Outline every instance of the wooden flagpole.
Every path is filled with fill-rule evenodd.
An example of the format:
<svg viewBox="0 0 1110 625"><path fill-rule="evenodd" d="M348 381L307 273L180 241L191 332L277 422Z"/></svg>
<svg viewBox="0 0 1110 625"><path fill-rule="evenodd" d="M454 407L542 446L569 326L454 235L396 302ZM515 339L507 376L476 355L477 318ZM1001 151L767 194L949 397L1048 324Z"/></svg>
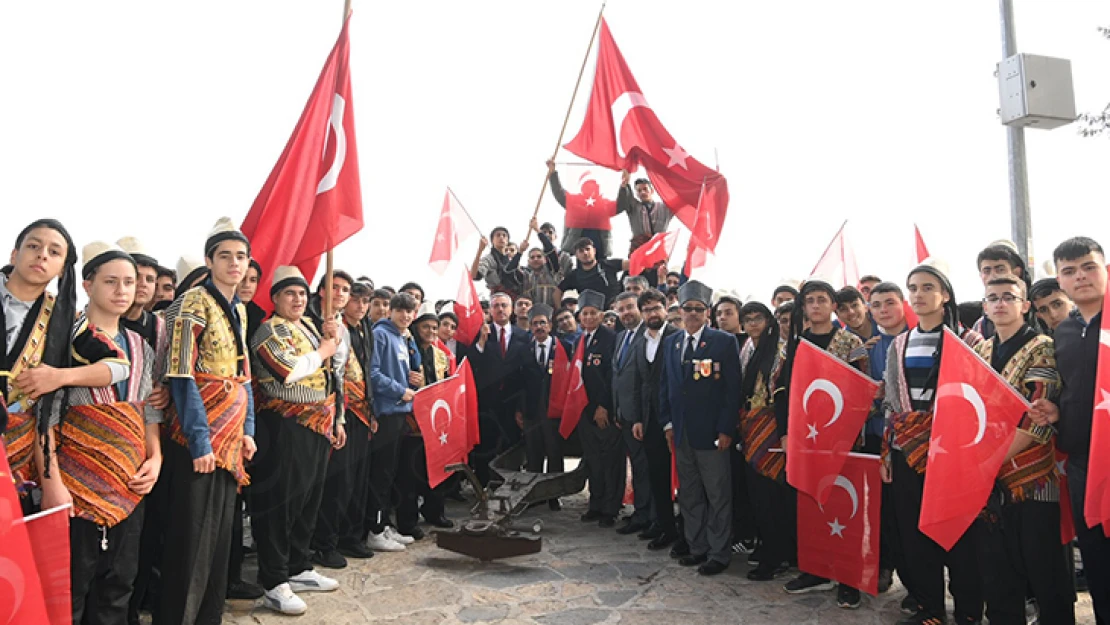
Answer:
<svg viewBox="0 0 1110 625"><path fill-rule="evenodd" d="M562 143L576 97L587 62L598 32L606 3L603 0L591 37L590 41L583 59L572 95L551 159L554 160ZM545 172L541 189L533 214L532 219L536 218L548 185L548 174ZM522 240L527 240L532 232L531 219L525 235Z"/></svg>
<svg viewBox="0 0 1110 625"><path fill-rule="evenodd" d="M334 316L332 291L333 287L333 275L334 261L333 246L329 240L329 246L326 253L325 286L323 318L325 320L331 319ZM351 0L344 0L343 21L341 27L346 24L348 18L351 12Z"/></svg>

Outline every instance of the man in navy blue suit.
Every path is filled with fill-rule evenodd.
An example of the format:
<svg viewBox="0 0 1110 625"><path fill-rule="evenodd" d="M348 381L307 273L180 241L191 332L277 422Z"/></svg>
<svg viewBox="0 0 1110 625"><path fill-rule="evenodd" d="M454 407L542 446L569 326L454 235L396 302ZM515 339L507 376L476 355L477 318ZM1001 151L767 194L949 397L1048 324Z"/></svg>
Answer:
<svg viewBox="0 0 1110 625"><path fill-rule="evenodd" d="M738 395L730 390L740 383L740 363L737 342L732 335L709 327L707 322L712 290L693 279L679 288L683 330L666 339L660 348L664 357L660 388L660 418L669 444L675 453L680 487L678 499L690 553L678 560L682 566L697 566L701 575L717 575L728 567L731 555L730 544L732 517L731 465L728 453L737 425L739 410Z"/></svg>

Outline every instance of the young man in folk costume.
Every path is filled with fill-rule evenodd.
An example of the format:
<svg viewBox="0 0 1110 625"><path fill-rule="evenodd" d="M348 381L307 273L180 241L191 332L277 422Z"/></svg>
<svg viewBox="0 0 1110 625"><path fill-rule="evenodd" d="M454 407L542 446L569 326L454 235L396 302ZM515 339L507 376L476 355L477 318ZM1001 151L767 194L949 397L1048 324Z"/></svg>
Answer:
<svg viewBox="0 0 1110 625"><path fill-rule="evenodd" d="M339 584L312 569L310 544L319 510L330 447L342 448L346 441L345 429L337 413L333 371L341 370L345 363L334 360L339 342L339 327L335 320L327 319L319 330L305 313L308 305L308 285L297 267L284 266L276 268L271 293L275 311L250 340L255 376L258 382L259 455L252 472L255 483L252 491L253 529L258 548L259 571L258 581L265 591L263 606L284 614L303 614L308 607L296 592L333 591Z"/></svg>
<svg viewBox="0 0 1110 625"><path fill-rule="evenodd" d="M347 444L342 448L333 451L328 465L322 501L318 515L312 542L314 563L331 568L344 568L347 558L366 559L375 554L362 540L369 484L371 438L378 425L370 410L371 394L367 375L373 346L372 331L367 317L370 301L371 289L367 284L356 282L350 288L350 296L342 310L346 342L351 349L343 370L345 421Z"/></svg>
<svg viewBox="0 0 1110 625"><path fill-rule="evenodd" d="M769 308L757 302L750 302L741 309L740 317L749 338L740 356L742 370L740 422L740 431L752 501L761 542L748 561L758 565L746 575L751 581L770 581L785 573L797 556L796 531L796 494L785 482L785 458L781 442L787 431L781 430L776 417L775 403L784 389L779 386L778 381L785 355L784 344L780 340L779 326Z"/></svg>
<svg viewBox="0 0 1110 625"><path fill-rule="evenodd" d="M1027 289L1032 285L1028 269L1024 260L1018 252L1015 245L1009 241L994 241L977 255L977 269L982 282L985 288L991 280L1006 277L1015 278L1024 282ZM989 315L983 310L982 316L973 324L972 329L987 339L992 338L995 332L993 322L989 319Z"/></svg>
<svg viewBox="0 0 1110 625"><path fill-rule="evenodd" d="M36 432L38 410L48 409L51 398L43 396L69 383L104 384L112 381L107 365L95 365L91 368L64 369L69 363L72 320L76 314L75 269L77 254L70 236L61 223L51 219L40 219L30 224L19 233L9 259L11 269L9 273L0 273L0 319L4 330L0 337L0 427L9 464L26 514L32 511L31 485L41 479L41 461L37 466L31 462L51 446L45 443L49 434L44 417ZM69 494L56 478L48 484L43 480L43 502L51 506L69 502ZM59 278L57 299L45 289L54 278Z"/></svg>
<svg viewBox="0 0 1110 625"><path fill-rule="evenodd" d="M660 417L669 446L676 455L676 465L680 486L678 499L690 553L678 559L681 566L697 566L700 575L716 575L728 568L731 559L732 499L730 450L739 412L738 394L729 390L740 378L739 348L733 335L708 327L708 314L712 290L697 280L689 280L678 290L682 309L683 330L664 341L659 348L662 361L660 397Z"/></svg>
<svg viewBox="0 0 1110 625"><path fill-rule="evenodd" d="M529 320L532 336L532 359L525 362L523 369L525 380L525 390L520 418L526 449L526 466L528 471L538 473L559 473L564 472L564 459L559 432L560 418L550 418L551 383L557 356L561 350L563 362L570 363L575 348L568 342L558 338L552 332L553 309L545 304L536 304L529 310ZM561 504L558 499L550 499L548 503L551 510L561 510Z"/></svg>
<svg viewBox="0 0 1110 625"><path fill-rule="evenodd" d="M159 475L162 459L159 429L163 412L151 403L154 351L139 334L122 326L120 317L132 306L138 269L134 260L118 246L97 242L84 247L82 275L89 303L73 328L72 360L87 365L102 363L124 368L123 375L113 376L111 383L100 387L68 387L64 413L50 415L59 478L71 496L74 507L70 526L72 623L125 623L139 559L140 537L143 525L143 497L150 493Z"/></svg>
<svg viewBox="0 0 1110 625"><path fill-rule="evenodd" d="M911 306L919 321L918 326L896 337L888 352L886 372L884 376L884 407L887 423L881 450L883 480L890 483L902 552L900 576L910 595L902 604L903 611L909 614L901 623L907 625L947 623L944 593L944 568L948 567L951 591L954 597L957 622L977 623L982 617L983 607L982 581L979 574L974 533L968 530L948 553L917 528L920 515L944 328L949 328L973 347L983 340L975 331L964 331L959 325L956 299L950 281L940 270L930 265L921 265L909 273L907 284Z"/></svg>
<svg viewBox="0 0 1110 625"><path fill-rule="evenodd" d="M194 270L190 281L206 275L199 286L185 289L165 313L171 338L166 376L174 399L167 415L169 438L164 451L172 496L165 548L162 598L154 620L157 625L220 623L225 596L237 489L250 483L243 466L256 453L253 397L250 385L250 366L245 333L246 311L234 293L249 265L249 242L227 217L219 219L205 244L205 272Z"/></svg>
<svg viewBox="0 0 1110 625"><path fill-rule="evenodd" d="M160 266L157 269L157 274L154 294L149 303L147 309L152 312L159 312L167 308L174 298L174 293L177 280L177 275L174 269Z"/></svg>
<svg viewBox="0 0 1110 625"><path fill-rule="evenodd" d="M975 524L987 617L993 623L1024 623L1026 589L1030 589L1037 603L1040 622L1067 624L1075 623L1073 581L1067 565L1070 550L1060 543L1060 480L1055 461L1054 429L1050 425L1037 426L1028 415L1023 415L997 479L997 486ZM1030 309L1025 283L1018 278L1002 277L988 281L984 303L985 311L995 330L994 336L978 345L976 352L997 372L1031 401L1056 398L1060 387L1053 341L1027 324L1024 318Z"/></svg>

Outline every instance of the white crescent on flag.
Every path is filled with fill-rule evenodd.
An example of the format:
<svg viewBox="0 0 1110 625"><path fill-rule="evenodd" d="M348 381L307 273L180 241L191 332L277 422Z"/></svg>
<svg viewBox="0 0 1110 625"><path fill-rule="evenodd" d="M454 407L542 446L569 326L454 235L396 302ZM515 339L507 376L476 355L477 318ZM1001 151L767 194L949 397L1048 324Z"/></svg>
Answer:
<svg viewBox="0 0 1110 625"><path fill-rule="evenodd" d="M319 182L316 193L318 195L329 191L335 187L342 170L346 156L347 142L343 125L345 110L345 101L339 93L334 93L333 104L329 122L330 127L334 131L336 138L335 154L329 169ZM328 145L326 140L321 158L325 158Z"/></svg>
<svg viewBox="0 0 1110 625"><path fill-rule="evenodd" d="M624 92L614 100L611 106L611 112L613 120L617 151L619 157L624 159L627 155L622 144L621 135L621 131L625 119L632 109L638 107L651 108L646 99L640 92Z"/></svg>

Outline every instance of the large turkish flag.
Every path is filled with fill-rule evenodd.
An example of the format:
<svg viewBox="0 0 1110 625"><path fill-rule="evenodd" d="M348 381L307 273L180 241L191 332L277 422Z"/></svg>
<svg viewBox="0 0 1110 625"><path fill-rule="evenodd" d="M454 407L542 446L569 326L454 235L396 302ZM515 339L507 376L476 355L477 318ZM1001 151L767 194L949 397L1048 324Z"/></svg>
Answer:
<svg viewBox="0 0 1110 625"><path fill-rule="evenodd" d="M443 470L447 465L465 462L468 451L468 432L467 415L463 414L467 409L466 387L463 377L456 375L417 390L413 402L413 412L424 441L429 486L433 488L445 480L451 474Z"/></svg>

